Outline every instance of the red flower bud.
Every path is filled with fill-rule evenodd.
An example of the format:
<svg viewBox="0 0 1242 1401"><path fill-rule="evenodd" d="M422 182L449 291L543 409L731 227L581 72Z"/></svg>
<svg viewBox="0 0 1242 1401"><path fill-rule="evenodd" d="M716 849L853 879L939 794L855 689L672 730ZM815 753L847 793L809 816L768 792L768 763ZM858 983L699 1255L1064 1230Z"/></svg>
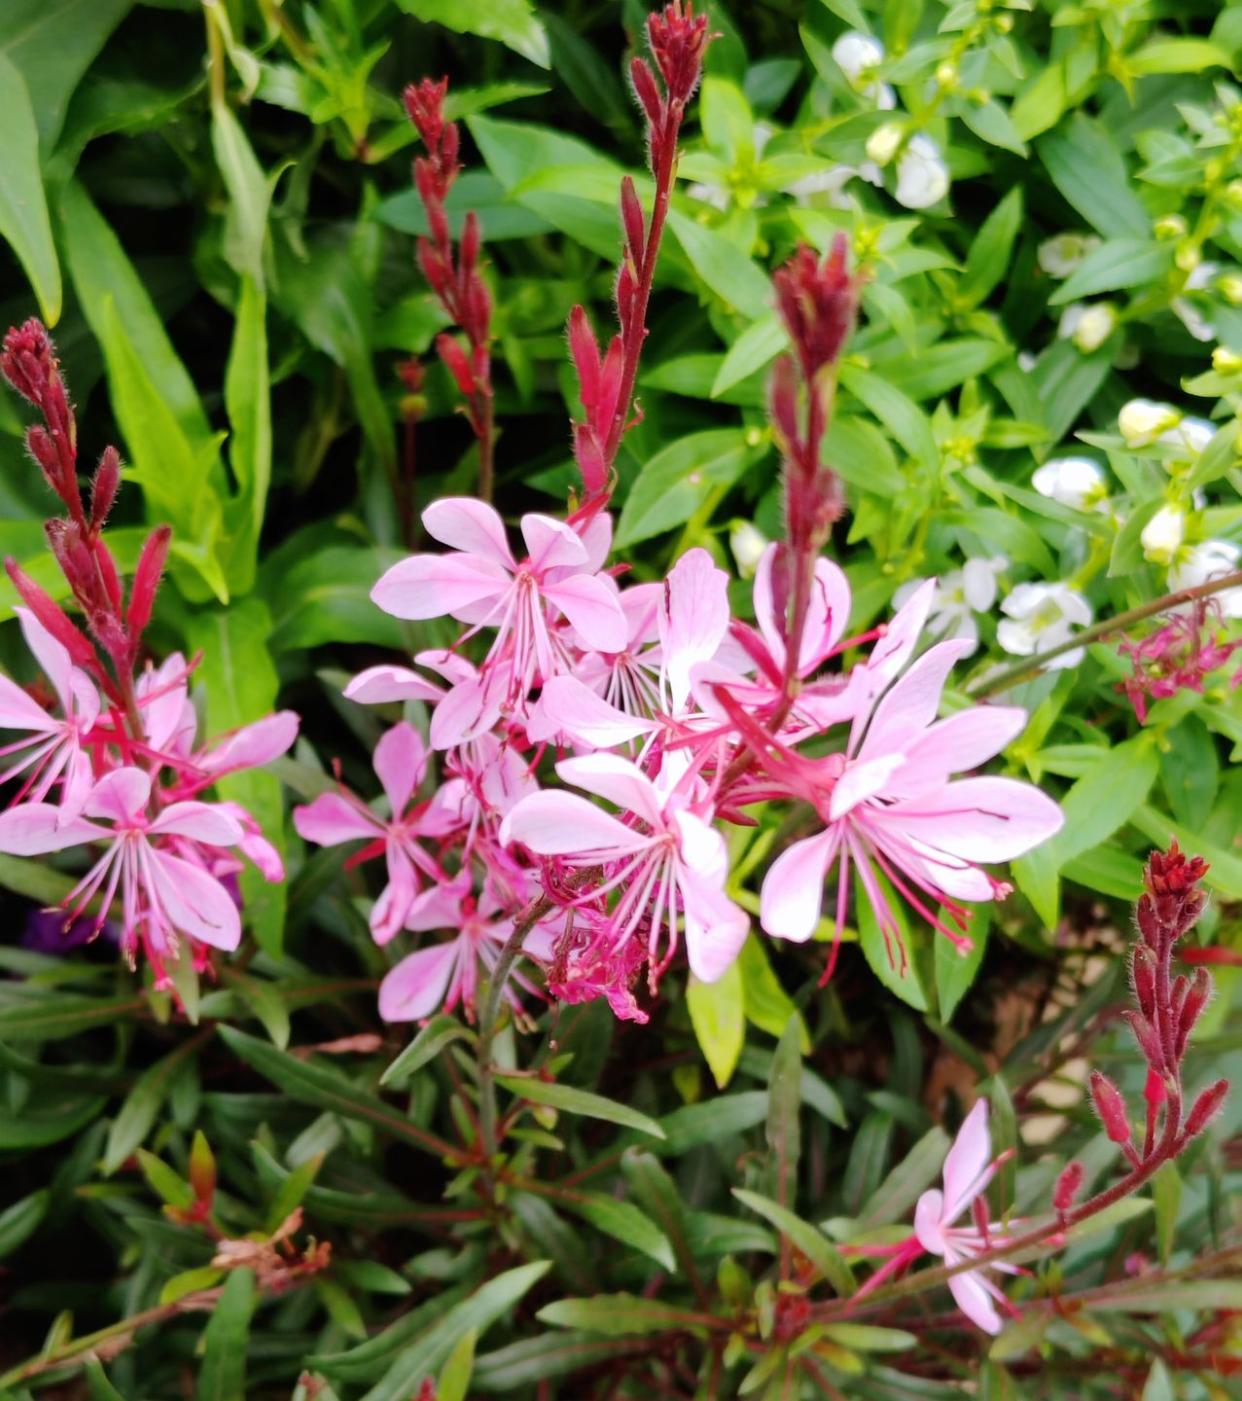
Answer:
<svg viewBox="0 0 1242 1401"><path fill-rule="evenodd" d="M593 430L587 423L574 424L574 455L583 479L584 486L588 496L601 492L606 485L608 472L601 445Z"/></svg>
<svg viewBox="0 0 1242 1401"><path fill-rule="evenodd" d="M92 555L94 564L102 581L105 598L103 602L107 611L119 616L123 605L123 597L120 579L113 556L102 538L96 535L87 547Z"/></svg>
<svg viewBox="0 0 1242 1401"><path fill-rule="evenodd" d="M448 80L446 76L437 82L424 78L417 84L410 84L403 91L403 101L408 115L427 147L433 151L438 150L444 126L443 104L448 88Z"/></svg>
<svg viewBox="0 0 1242 1401"><path fill-rule="evenodd" d="M839 232L821 266L811 247L802 244L791 258L773 277L778 310L785 324L808 385L820 369L835 362L855 323L862 282L848 271L847 238Z"/></svg>
<svg viewBox="0 0 1242 1401"><path fill-rule="evenodd" d="M465 353L455 338L447 333L441 333L436 340L436 349L442 361L453 377L461 393L468 397L474 394L477 386L469 363Z"/></svg>
<svg viewBox="0 0 1242 1401"><path fill-rule="evenodd" d="M53 344L45 328L37 318L31 318L20 327L10 328L4 338L0 359L0 371L16 391L37 408L42 408L49 381L59 372Z"/></svg>
<svg viewBox="0 0 1242 1401"><path fill-rule="evenodd" d="M131 589L126 622L132 642L134 648L150 620L164 567L166 563L172 533L169 525L160 525L150 534L144 544L136 567Z"/></svg>
<svg viewBox="0 0 1242 1401"><path fill-rule="evenodd" d="M632 178L627 174L621 181L621 212L627 250L631 258L636 265L641 263L643 259L645 238L644 217Z"/></svg>
<svg viewBox="0 0 1242 1401"><path fill-rule="evenodd" d="M1190 1139L1202 1132L1223 1105L1229 1089L1229 1081L1221 1078L1198 1096L1186 1120L1184 1132L1186 1138Z"/></svg>
<svg viewBox="0 0 1242 1401"><path fill-rule="evenodd" d="M1179 1059L1184 1051L1191 1033L1197 1021L1210 1000L1213 990L1212 978L1205 968L1200 967L1195 970L1182 1005L1177 1030L1177 1039L1176 1048Z"/></svg>
<svg viewBox="0 0 1242 1401"><path fill-rule="evenodd" d="M48 594L28 576L11 557L5 560L5 568L15 588L26 605L42 625L69 653L74 663L80 667L93 670L97 668L97 658L92 644Z"/></svg>
<svg viewBox="0 0 1242 1401"><path fill-rule="evenodd" d="M93 530L99 530L104 524L116 497L120 482L120 466L119 455L114 447L110 446L104 450L92 482L90 523Z"/></svg>
<svg viewBox="0 0 1242 1401"><path fill-rule="evenodd" d="M481 246L481 228L476 212L472 209L465 214L460 243L459 262L464 271L472 272L477 263Z"/></svg>
<svg viewBox="0 0 1242 1401"><path fill-rule="evenodd" d="M1135 946L1131 962L1131 977L1136 1000L1143 1015L1149 1019L1154 1016L1155 1002L1156 963L1151 949L1144 943L1140 943Z"/></svg>
<svg viewBox="0 0 1242 1401"><path fill-rule="evenodd" d="M601 358L597 341L585 308L579 304L571 310L568 325L569 348L579 383L579 396L589 420L594 421L594 410L598 400L600 389Z"/></svg>
<svg viewBox="0 0 1242 1401"><path fill-rule="evenodd" d="M662 123L664 112L663 101L651 69L642 58L636 57L631 61L630 74L635 94L646 115L651 128L656 128Z"/></svg>
<svg viewBox="0 0 1242 1401"><path fill-rule="evenodd" d="M1082 1186L1084 1179L1084 1170L1082 1164L1076 1161L1070 1161L1058 1177L1053 1194L1053 1207L1056 1212L1063 1214L1071 1208Z"/></svg>
<svg viewBox="0 0 1242 1401"><path fill-rule="evenodd" d="M775 363L769 387L769 409L781 452L786 456L790 456L799 438L798 413L798 380L796 368L792 357L783 354Z"/></svg>
<svg viewBox="0 0 1242 1401"><path fill-rule="evenodd" d="M627 336L631 334L637 286L637 275L632 261L627 256L622 259L618 271L615 294L619 325Z"/></svg>
<svg viewBox="0 0 1242 1401"><path fill-rule="evenodd" d="M1167 1087L1163 1076L1149 1066L1147 1073L1144 1090L1144 1098L1149 1110L1149 1115L1154 1115L1159 1108L1167 1101L1168 1095Z"/></svg>
<svg viewBox="0 0 1242 1401"><path fill-rule="evenodd" d="M694 15L693 0L671 0L662 10L649 15L647 22L649 44L672 101L686 104L699 82L705 50L711 36L707 33L707 15Z"/></svg>
<svg viewBox="0 0 1242 1401"><path fill-rule="evenodd" d="M1090 1075L1090 1088L1095 1107L1110 1140L1119 1144L1129 1143L1131 1136L1131 1131L1124 1099L1115 1084L1103 1073L1097 1070Z"/></svg>
<svg viewBox="0 0 1242 1401"><path fill-rule="evenodd" d="M417 255L420 266L428 283L436 295L442 298L451 290L452 275L451 270L429 240L425 238L420 238L417 247Z"/></svg>
<svg viewBox="0 0 1242 1401"><path fill-rule="evenodd" d="M1139 1013L1132 1011L1127 1011L1122 1015L1128 1022L1138 1044L1140 1050L1150 1065L1159 1072L1166 1070L1166 1059L1156 1028Z"/></svg>

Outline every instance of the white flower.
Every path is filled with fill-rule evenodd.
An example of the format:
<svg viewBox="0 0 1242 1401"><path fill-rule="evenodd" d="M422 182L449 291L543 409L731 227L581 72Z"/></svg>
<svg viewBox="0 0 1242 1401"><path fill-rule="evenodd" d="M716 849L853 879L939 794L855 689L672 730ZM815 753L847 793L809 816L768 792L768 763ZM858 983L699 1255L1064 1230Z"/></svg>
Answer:
<svg viewBox="0 0 1242 1401"><path fill-rule="evenodd" d="M1049 276L1059 279L1066 278L1076 271L1087 255L1100 245L1100 239L1093 235L1066 233L1054 237L1042 243L1037 250L1037 261L1042 271Z"/></svg>
<svg viewBox="0 0 1242 1401"><path fill-rule="evenodd" d="M1029 350L1023 350L1018 352L1016 359L1017 367L1025 374L1029 374L1033 372L1038 362L1038 356Z"/></svg>
<svg viewBox="0 0 1242 1401"><path fill-rule="evenodd" d="M949 171L935 142L922 133L911 138L897 165L897 187L894 197L903 207L913 209L927 208L944 198L950 187Z"/></svg>
<svg viewBox="0 0 1242 1401"><path fill-rule="evenodd" d="M750 578L754 576L758 564L769 544L767 539L752 522L739 520L735 522L730 533L729 544L741 578Z"/></svg>
<svg viewBox="0 0 1242 1401"><path fill-rule="evenodd" d="M890 85L874 79L874 70L883 60L886 54L883 45L875 38L857 31L850 31L840 36L833 45L832 56L853 89L873 101L880 110L891 110L895 105L895 95Z"/></svg>
<svg viewBox="0 0 1242 1401"><path fill-rule="evenodd" d="M884 124L876 129L867 140L865 147L867 157L879 167L885 167L892 161L901 145L904 135L904 127L900 122L892 121Z"/></svg>
<svg viewBox="0 0 1242 1401"><path fill-rule="evenodd" d="M1084 353L1090 353L1100 348L1112 334L1117 324L1116 310L1111 302L1104 301L1095 303L1075 303L1067 306L1062 314L1058 329L1058 338L1071 339L1076 348Z"/></svg>
<svg viewBox="0 0 1242 1401"><path fill-rule="evenodd" d="M1089 624L1093 616L1091 606L1083 596L1064 583L1021 583L1002 602L1000 610L1008 616L998 624L997 639L1003 650L1019 656L1029 656L1065 643L1072 637L1075 627ZM1063 668L1079 665L1085 649L1075 648L1050 661L1049 668Z"/></svg>
<svg viewBox="0 0 1242 1401"><path fill-rule="evenodd" d="M1197 340L1205 342L1215 339L1215 329L1213 325L1198 307L1184 296L1173 298L1170 307L1183 323L1189 333ZM1183 292L1195 292L1207 289L1220 271L1219 264L1209 261L1202 261L1191 271L1184 285Z"/></svg>
<svg viewBox="0 0 1242 1401"><path fill-rule="evenodd" d="M1165 505L1156 512L1141 532L1140 538L1145 558L1152 563L1168 565L1181 545L1185 534L1185 515L1177 506Z"/></svg>
<svg viewBox="0 0 1242 1401"><path fill-rule="evenodd" d="M1169 589L1176 590L1196 587L1238 570L1241 553L1238 546L1228 541L1213 539L1199 543L1183 553L1168 570ZM1214 596L1225 618L1242 618L1242 587L1232 587Z"/></svg>
<svg viewBox="0 0 1242 1401"><path fill-rule="evenodd" d="M1175 426L1162 433L1158 441L1163 444L1179 448L1196 457L1204 450L1216 432L1216 425L1202 417L1187 415L1181 417Z"/></svg>
<svg viewBox="0 0 1242 1401"><path fill-rule="evenodd" d="M1032 476L1032 485L1040 495L1076 510L1099 510L1107 500L1106 480L1102 469L1094 460L1080 455L1047 460Z"/></svg>
<svg viewBox="0 0 1242 1401"><path fill-rule="evenodd" d="M977 647L978 627L975 615L988 612L995 602L997 593L997 575L1007 567L1008 561L1003 555L988 559L976 558L968 560L961 570L951 571L941 576L936 583L926 630L932 636L969 640ZM924 583L924 579L912 579L900 586L893 596L893 607L899 610Z"/></svg>
<svg viewBox="0 0 1242 1401"><path fill-rule="evenodd" d="M685 192L691 199L708 204L722 211L727 211L730 206L732 198L730 192L723 186L702 182L695 182L688 185Z"/></svg>
<svg viewBox="0 0 1242 1401"><path fill-rule="evenodd" d="M817 196L826 196L828 204L835 208L848 209L852 207L850 199L844 194L844 187L852 178L861 178L876 186L882 185L882 176L879 170L872 162L865 161L858 167L843 165L829 165L822 171L802 177L784 187L785 192L793 197L796 203L804 206Z"/></svg>
<svg viewBox="0 0 1242 1401"><path fill-rule="evenodd" d="M1137 398L1127 402L1121 409L1118 419L1118 428L1128 447L1137 448L1148 446L1160 439L1161 435L1174 428L1181 422L1182 416L1172 405L1141 398Z"/></svg>

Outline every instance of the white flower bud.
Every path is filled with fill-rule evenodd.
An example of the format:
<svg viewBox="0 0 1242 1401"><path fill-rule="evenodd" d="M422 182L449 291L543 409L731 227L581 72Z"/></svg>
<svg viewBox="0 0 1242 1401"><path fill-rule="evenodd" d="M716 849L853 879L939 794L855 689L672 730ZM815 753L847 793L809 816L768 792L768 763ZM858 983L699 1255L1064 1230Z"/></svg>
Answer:
<svg viewBox="0 0 1242 1401"><path fill-rule="evenodd" d="M1075 272L1087 255L1100 245L1100 239L1093 235L1065 233L1047 240L1038 246L1037 259L1039 266L1046 275L1058 279L1066 278Z"/></svg>
<svg viewBox="0 0 1242 1401"><path fill-rule="evenodd" d="M863 88L873 69L882 62L885 56L884 46L875 38L857 31L849 31L838 38L832 46L832 57L853 88Z"/></svg>
<svg viewBox="0 0 1242 1401"><path fill-rule="evenodd" d="M1160 435L1159 442L1184 450L1188 454L1196 458L1205 449L1215 434L1218 426L1203 417L1184 415L1175 426Z"/></svg>
<svg viewBox="0 0 1242 1401"><path fill-rule="evenodd" d="M899 159L897 169L897 186L894 197L903 207L914 209L927 208L944 198L951 186L948 169L941 156L939 147L927 136L920 134L912 138Z"/></svg>
<svg viewBox="0 0 1242 1401"><path fill-rule="evenodd" d="M1149 446L1160 438L1162 434L1177 426L1183 416L1171 405L1142 398L1136 398L1127 402L1121 409L1118 419L1119 431L1127 446L1133 448Z"/></svg>
<svg viewBox="0 0 1242 1401"><path fill-rule="evenodd" d="M867 140L865 149L868 158L878 166L883 167L891 162L900 146L904 135L904 128L900 122L893 121L884 124L875 130Z"/></svg>
<svg viewBox="0 0 1242 1401"><path fill-rule="evenodd" d="M1164 505L1156 512L1141 533L1140 539L1145 559L1155 564L1168 565L1181 545L1185 535L1185 514L1178 508L1171 505Z"/></svg>
<svg viewBox="0 0 1242 1401"><path fill-rule="evenodd" d="M1078 456L1052 459L1044 463L1033 475L1032 484L1037 492L1047 498L1077 510L1094 510L1107 500L1106 482L1103 471L1093 459Z"/></svg>
<svg viewBox="0 0 1242 1401"><path fill-rule="evenodd" d="M1112 303L1105 301L1092 304L1076 303L1065 308L1058 327L1058 336L1062 339L1071 339L1076 348L1087 355L1100 348L1112 334L1117 324L1116 313Z"/></svg>
<svg viewBox="0 0 1242 1401"><path fill-rule="evenodd" d="M729 544L741 578L752 578L761 558L770 543L752 522L740 520L734 523L730 532Z"/></svg>

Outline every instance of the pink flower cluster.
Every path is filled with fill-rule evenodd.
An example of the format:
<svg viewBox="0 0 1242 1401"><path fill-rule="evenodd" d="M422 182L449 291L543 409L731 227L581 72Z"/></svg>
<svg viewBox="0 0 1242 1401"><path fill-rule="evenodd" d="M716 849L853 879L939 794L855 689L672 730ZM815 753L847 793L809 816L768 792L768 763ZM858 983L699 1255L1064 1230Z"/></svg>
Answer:
<svg viewBox="0 0 1242 1401"><path fill-rule="evenodd" d="M203 802L201 795L224 776L268 762L286 751L297 737L298 717L291 712L276 713L205 746L196 741L197 717L187 689L194 665L175 653L158 666L138 664L169 544L168 528L157 528L146 541L127 600L102 530L121 478L116 450L106 449L94 479L88 515L77 482L76 426L51 341L40 323L32 321L5 336L0 371L40 412L45 423L28 429L27 446L68 513L47 523L47 537L87 630L9 559L6 566L24 605L15 609L25 641L46 682L28 691L0 676L0 729L20 736L0 747L0 782L14 784L12 800L0 817L0 853L30 857L85 846L99 854L63 903L65 928L89 914L97 933L121 897L121 946L132 966L141 947L152 964L158 986L172 986L171 967L182 958L181 937L196 968L206 966L210 948L235 950L242 935L236 874L246 857L272 882L284 879L282 860L250 814L233 802Z"/></svg>

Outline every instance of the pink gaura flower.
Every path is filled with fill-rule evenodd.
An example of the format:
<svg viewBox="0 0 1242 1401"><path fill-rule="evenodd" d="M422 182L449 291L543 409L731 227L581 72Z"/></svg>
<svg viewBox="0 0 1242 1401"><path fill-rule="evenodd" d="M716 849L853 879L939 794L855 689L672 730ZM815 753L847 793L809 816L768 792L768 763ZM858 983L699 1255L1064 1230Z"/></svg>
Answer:
<svg viewBox="0 0 1242 1401"><path fill-rule="evenodd" d="M929 580L899 613L866 662L853 669L843 702L854 716L845 752L810 760L787 749L773 748L768 769L797 795L812 803L826 823L823 832L792 844L773 862L761 890L761 922L768 934L797 941L809 940L820 916L825 880L837 866L837 938L845 919L851 863L887 941L905 956L898 922L876 868L927 921L951 938L963 953L971 947L964 935L949 928L928 905L941 904L961 931L969 918L957 901L987 901L1009 892L977 863L1005 862L1023 854L1056 832L1064 821L1058 806L1033 786L1004 777L951 778L991 759L1022 730L1026 716L1020 708L973 707L936 720L941 694L951 666L969 647L962 639L936 644L906 670L927 612L934 583Z"/></svg>
<svg viewBox="0 0 1242 1401"><path fill-rule="evenodd" d="M563 781L612 802L626 814L625 820L607 813L584 798L561 791L544 790L521 800L503 822L500 834L503 843L519 842L540 856L555 857L570 868L602 867L604 877L576 899L595 902L617 889L621 895L598 931L603 950L617 950L634 936L646 916L649 924L648 945L653 983L675 952L682 927L691 971L704 982L716 981L735 960L748 931L748 916L726 896L727 858L723 836L710 825L710 810L695 798L690 784L673 782L669 766L662 771L658 785L629 760L613 754L597 753L560 761L556 772ZM661 963L655 957L663 933L667 949Z"/></svg>
<svg viewBox="0 0 1242 1401"><path fill-rule="evenodd" d="M387 862L389 883L373 905L370 922L373 936L378 944L386 943L402 928L419 889L419 871L434 881L443 878L439 863L420 845L418 838L442 836L458 820L433 803L410 804L426 773L428 754L421 738L413 726L403 722L392 727L380 740L374 754L374 767L389 802L390 816L385 820L346 789L321 794L309 804L293 810L294 826L303 839L327 847L361 839L369 844L351 859L354 863L384 854Z"/></svg>
<svg viewBox="0 0 1242 1401"><path fill-rule="evenodd" d="M929 1189L920 1196L915 1210L915 1237L924 1252L942 1257L946 1265L952 1266L969 1259L992 1246L1003 1243L1003 1237L985 1233L976 1228L953 1225L985 1191L998 1166L992 1159L987 1100L979 1100L965 1119L943 1166L943 1189ZM947 1284L960 1309L978 1326L990 1334L1000 1333L1003 1323L996 1306L998 1302L1006 1312L1015 1312L1002 1292L980 1267L951 1276ZM1015 1274L1017 1268L1005 1262L994 1262L992 1268Z"/></svg>
<svg viewBox="0 0 1242 1401"><path fill-rule="evenodd" d="M460 1004L472 1020L474 1015L480 964L489 975L513 930L513 918L501 916L498 901L487 891L477 900L470 895L470 878L463 873L451 882L430 888L413 901L405 926L414 931L457 929L455 938L417 950L399 962L384 976L379 993L379 1011L385 1021L412 1021L428 1018L438 1008L449 1014ZM523 954L545 963L551 958L555 916L532 927L523 940ZM530 994L536 990L516 967L509 978ZM505 986L505 997L518 1011L522 1006L513 986Z"/></svg>
<svg viewBox="0 0 1242 1401"><path fill-rule="evenodd" d="M600 512L579 534L562 522L533 512L522 517L521 530L527 553L519 561L511 552L502 520L491 506L465 498L450 498L434 502L422 515L424 527L433 538L450 547L448 555L413 555L390 568L373 588L372 598L383 610L403 619L420 620L447 614L471 625L471 632L487 626L497 630L480 680L461 684L482 688L502 706L518 708L537 679L546 680L567 662L557 636L555 620L563 617L589 645L616 652L625 646L627 629L614 585L597 573L608 554L611 535L610 517Z"/></svg>
<svg viewBox="0 0 1242 1401"><path fill-rule="evenodd" d="M216 806L193 801L173 803L153 815L150 810L152 791L150 776L128 765L105 775L88 793L80 816L66 821L58 806L45 803L27 803L0 814L0 851L19 856L40 855L87 843L106 843L106 850L65 900L68 921L80 915L88 902L102 890L96 925L102 927L119 888L123 902L122 947L132 964L140 941L162 977L164 960L177 957L177 934L225 950L235 950L241 938L238 908L224 887L199 864L174 854L168 847L179 841L215 848L233 846L242 840L243 830L233 816Z"/></svg>
<svg viewBox="0 0 1242 1401"><path fill-rule="evenodd" d="M99 693L85 673L73 665L69 653L26 608L15 609L27 646L43 670L58 700L60 715L52 714L9 678L0 675L0 729L26 731L26 737L0 748L0 762L12 760L0 775L0 783L27 774L16 800L43 801L56 783L61 783L58 809L64 822L78 815L95 778L85 743L100 713Z"/></svg>

